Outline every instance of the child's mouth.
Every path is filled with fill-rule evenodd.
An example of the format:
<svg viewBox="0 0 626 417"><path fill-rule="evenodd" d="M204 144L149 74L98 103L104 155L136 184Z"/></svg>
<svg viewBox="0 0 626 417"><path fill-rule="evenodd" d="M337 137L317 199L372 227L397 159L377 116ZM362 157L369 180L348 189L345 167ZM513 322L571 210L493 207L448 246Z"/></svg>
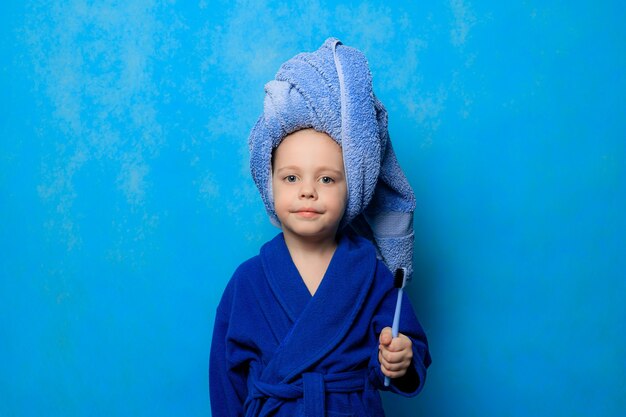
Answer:
<svg viewBox="0 0 626 417"><path fill-rule="evenodd" d="M298 215L298 216L306 218L313 218L318 216L322 213L314 209L306 208L304 209L300 209L294 212Z"/></svg>

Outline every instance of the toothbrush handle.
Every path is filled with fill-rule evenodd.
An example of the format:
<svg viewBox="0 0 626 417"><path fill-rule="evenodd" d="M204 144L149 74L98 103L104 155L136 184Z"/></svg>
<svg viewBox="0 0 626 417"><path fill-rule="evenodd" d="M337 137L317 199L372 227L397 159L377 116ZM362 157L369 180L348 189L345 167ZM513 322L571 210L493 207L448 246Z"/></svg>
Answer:
<svg viewBox="0 0 626 417"><path fill-rule="evenodd" d="M395 338L398 336L400 314L402 302L403 289L401 287L398 291L398 294L392 327L392 337ZM387 387L390 385L390 378L386 375L384 381L384 386Z"/></svg>

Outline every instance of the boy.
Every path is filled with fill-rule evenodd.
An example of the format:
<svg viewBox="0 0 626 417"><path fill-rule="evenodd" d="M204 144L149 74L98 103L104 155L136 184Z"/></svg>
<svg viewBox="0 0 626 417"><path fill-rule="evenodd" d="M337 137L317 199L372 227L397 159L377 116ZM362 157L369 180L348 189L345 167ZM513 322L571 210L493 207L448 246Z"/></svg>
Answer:
<svg viewBox="0 0 626 417"><path fill-rule="evenodd" d="M376 254L394 267L400 261L410 270L409 254L401 253L413 239L404 215L412 213L412 193L394 158L386 132L386 115L382 106L368 90L372 86L366 64L359 51L341 46L341 42L330 38L317 53L300 55L283 65L275 83L268 83L265 111L250 137L252 172L272 220L281 227L283 232L262 247L260 254L240 265L229 283L217 310L210 362L210 391L213 416L340 416L384 416L377 389L388 389L405 396L415 395L421 390L430 359L424 334L407 300L403 304L400 328L404 332L392 339L390 327L396 302L391 273ZM376 246L352 230L359 229L374 240ZM391 378L390 388L383 385L384 375ZM338 84L330 93L318 89ZM309 76L323 77L323 82L312 80ZM362 161L378 162L366 167Z"/></svg>

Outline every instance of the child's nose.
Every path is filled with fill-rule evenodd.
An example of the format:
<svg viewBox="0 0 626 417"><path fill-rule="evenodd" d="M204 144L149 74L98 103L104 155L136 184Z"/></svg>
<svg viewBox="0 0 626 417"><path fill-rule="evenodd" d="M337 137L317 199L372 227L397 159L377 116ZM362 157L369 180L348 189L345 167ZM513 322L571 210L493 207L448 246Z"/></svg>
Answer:
<svg viewBox="0 0 626 417"><path fill-rule="evenodd" d="M300 190L300 198L305 199L313 198L313 199L317 198L317 193L315 187L307 181L303 181Z"/></svg>

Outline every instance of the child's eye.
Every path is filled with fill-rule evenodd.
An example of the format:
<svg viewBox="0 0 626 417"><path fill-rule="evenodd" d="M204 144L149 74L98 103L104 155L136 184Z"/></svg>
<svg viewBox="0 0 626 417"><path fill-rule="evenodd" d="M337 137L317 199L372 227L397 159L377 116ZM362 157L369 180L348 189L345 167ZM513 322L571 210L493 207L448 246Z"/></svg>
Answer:
<svg viewBox="0 0 626 417"><path fill-rule="evenodd" d="M321 184L322 183L325 184L329 184L334 182L334 179L330 177L326 176L325 176L320 179Z"/></svg>
<svg viewBox="0 0 626 417"><path fill-rule="evenodd" d="M297 178L295 175L289 175L284 178L285 181L291 183L296 182Z"/></svg>

